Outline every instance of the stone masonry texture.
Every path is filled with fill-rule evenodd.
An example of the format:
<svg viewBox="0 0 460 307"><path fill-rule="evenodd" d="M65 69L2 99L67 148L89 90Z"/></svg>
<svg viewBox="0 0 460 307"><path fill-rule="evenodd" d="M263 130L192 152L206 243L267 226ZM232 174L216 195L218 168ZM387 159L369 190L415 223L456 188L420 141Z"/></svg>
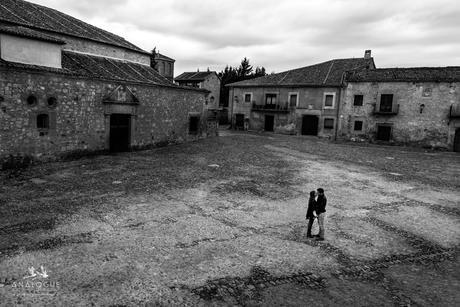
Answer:
<svg viewBox="0 0 460 307"><path fill-rule="evenodd" d="M450 106L460 101L460 82L437 82L349 82L345 90L340 112L339 137L345 139L375 141L377 124L387 124L392 126L391 143L452 149L455 131L460 125L460 120L449 118ZM374 109L379 102L380 94L393 94L393 104L399 105L399 112L394 115L383 115L373 114ZM354 106L354 95L363 95L363 106ZM354 131L354 124L356 120L363 121L363 131Z"/></svg>
<svg viewBox="0 0 460 307"><path fill-rule="evenodd" d="M34 72L12 69L2 69L0 77L0 160L11 155L30 156L37 159L54 159L60 155L80 151L102 151L108 149L110 128L110 113L126 113L131 115L132 123L130 147L139 148L196 139L205 133L206 125L203 110L206 93L187 89L86 79L45 72ZM134 104L104 104L103 99L121 85L126 86L140 102ZM48 113L50 120L50 130L45 134L41 134L36 124L37 114ZM189 116L200 116L200 128L197 134L189 134ZM28 96L34 94L38 99L37 105L29 106L26 101ZM55 107L47 106L48 97L54 97L58 100Z"/></svg>
<svg viewBox="0 0 460 307"><path fill-rule="evenodd" d="M301 134L302 126L302 117L305 115L314 115L318 117L318 136L328 138L334 138L335 129L324 129L324 120L327 118L333 119L335 125L337 114L337 106L339 102L340 89L332 87L294 87L290 88L284 87L277 88L253 87L234 87L229 94L229 100L232 105L232 120L235 125L235 114L244 114L245 119L249 121L249 129L256 130L264 130L264 118L266 114L270 115L274 115L275 132L283 132L283 127L290 126L294 126L292 134ZM273 93L277 94L277 100L279 105L283 107L287 106L289 111L285 112L269 112L261 110L255 111L252 108L253 103L260 105L265 105L265 95L269 93ZM323 106L325 92L335 94L335 103L333 108L328 109ZM298 94L298 102L297 107L289 107L289 94ZM244 96L247 92L252 94L252 103L244 102Z"/></svg>

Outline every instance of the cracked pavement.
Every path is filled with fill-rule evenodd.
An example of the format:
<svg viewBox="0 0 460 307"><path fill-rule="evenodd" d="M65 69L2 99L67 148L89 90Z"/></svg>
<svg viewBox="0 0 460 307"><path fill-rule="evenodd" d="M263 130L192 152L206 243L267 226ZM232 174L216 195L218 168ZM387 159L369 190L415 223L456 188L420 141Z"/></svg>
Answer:
<svg viewBox="0 0 460 307"><path fill-rule="evenodd" d="M46 305L135 305L144 304L171 306L194 305L297 306L312 303L323 306L337 305L376 306L412 305L459 306L460 283L458 254L460 239L460 156L454 153L425 151L421 149L338 143L331 143L317 138L222 131L221 136L191 143L145 151L84 158L72 161L43 164L13 173L0 172L0 303L7 305L27 304ZM305 214L309 191L321 186L325 188L328 199L326 222L326 242L307 240ZM17 286L27 273L27 267L46 267L50 281L59 282L60 287L50 293Z"/></svg>

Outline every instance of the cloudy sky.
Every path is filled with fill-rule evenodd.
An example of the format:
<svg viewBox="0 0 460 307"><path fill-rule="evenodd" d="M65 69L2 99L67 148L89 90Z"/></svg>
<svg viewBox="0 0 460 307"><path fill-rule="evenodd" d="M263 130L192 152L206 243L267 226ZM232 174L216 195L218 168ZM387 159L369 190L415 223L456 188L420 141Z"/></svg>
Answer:
<svg viewBox="0 0 460 307"><path fill-rule="evenodd" d="M175 76L185 71L203 70L207 68L220 71L227 65L237 66L243 57L248 57L253 65L265 67L268 72L278 72L335 58L362 57L365 49L371 48L377 67L428 66L460 66L460 0L283 0L76 0L28 0L54 8L121 36L145 50L151 50L155 45L161 53L176 59Z"/></svg>

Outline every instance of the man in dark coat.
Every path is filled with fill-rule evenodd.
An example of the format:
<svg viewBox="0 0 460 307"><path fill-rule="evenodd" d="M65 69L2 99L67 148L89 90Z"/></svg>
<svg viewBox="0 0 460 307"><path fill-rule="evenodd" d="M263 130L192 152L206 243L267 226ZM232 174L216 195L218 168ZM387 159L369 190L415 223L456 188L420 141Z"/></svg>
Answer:
<svg viewBox="0 0 460 307"><path fill-rule="evenodd" d="M311 191L310 194L309 202L308 203L308 207L306 215L306 218L308 221L307 237L310 238L312 238L313 237L311 233L313 223L316 216L315 209L316 211L316 201L315 199L316 193L315 191Z"/></svg>
<svg viewBox="0 0 460 307"><path fill-rule="evenodd" d="M320 188L317 189L317 194L318 196L316 202L316 213L318 217L319 230L319 234L316 240L320 241L324 241L325 225L325 219L326 209L327 199L325 195L324 194L324 189Z"/></svg>

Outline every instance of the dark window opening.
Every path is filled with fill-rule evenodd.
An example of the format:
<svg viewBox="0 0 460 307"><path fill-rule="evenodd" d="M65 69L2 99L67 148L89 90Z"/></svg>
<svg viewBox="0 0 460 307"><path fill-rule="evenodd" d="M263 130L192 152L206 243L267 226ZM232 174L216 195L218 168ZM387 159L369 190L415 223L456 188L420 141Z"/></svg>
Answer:
<svg viewBox="0 0 460 307"><path fill-rule="evenodd" d="M37 104L37 97L33 95L29 95L31 96L28 96L27 100L27 104L30 106L33 106Z"/></svg>
<svg viewBox="0 0 460 307"><path fill-rule="evenodd" d="M363 121L355 121L354 124L354 131L362 131L363 125Z"/></svg>
<svg viewBox="0 0 460 307"><path fill-rule="evenodd" d="M273 108L276 104L277 100L277 94L266 94L265 100L265 104L268 106L273 106Z"/></svg>
<svg viewBox="0 0 460 307"><path fill-rule="evenodd" d="M332 108L333 106L333 100L334 96L332 95L326 95L325 98L325 107L327 107Z"/></svg>
<svg viewBox="0 0 460 307"><path fill-rule="evenodd" d="M189 134L196 134L198 133L199 123L199 117L197 116L191 116L189 122Z"/></svg>
<svg viewBox="0 0 460 307"><path fill-rule="evenodd" d="M325 118L327 119L324 119L324 128L327 129L333 129L334 121L334 119L329 118Z"/></svg>
<svg viewBox="0 0 460 307"><path fill-rule="evenodd" d="M49 97L47 101L48 106L52 108L56 107L57 103L57 98L53 97Z"/></svg>
<svg viewBox="0 0 460 307"><path fill-rule="evenodd" d="M38 115L37 116L36 122L37 124L37 128L40 129L49 129L49 115L47 114L40 114Z"/></svg>
<svg viewBox="0 0 460 307"><path fill-rule="evenodd" d="M295 107L297 104L297 94L293 94L289 96L289 104L291 107Z"/></svg>
<svg viewBox="0 0 460 307"><path fill-rule="evenodd" d="M393 94L383 94L381 95L380 106L380 112L392 112L393 108Z"/></svg>
<svg viewBox="0 0 460 307"><path fill-rule="evenodd" d="M0 96L0 102L3 102L4 101L4 97L2 96Z"/></svg>
<svg viewBox="0 0 460 307"><path fill-rule="evenodd" d="M363 95L354 95L354 106L363 106Z"/></svg>
<svg viewBox="0 0 460 307"><path fill-rule="evenodd" d="M250 94L245 94L244 101L248 103L251 102L251 98L253 98L251 96L253 95Z"/></svg>
<svg viewBox="0 0 460 307"><path fill-rule="evenodd" d="M391 137L391 135L392 127L388 125L378 125L377 128L377 140L386 141L390 141Z"/></svg>

